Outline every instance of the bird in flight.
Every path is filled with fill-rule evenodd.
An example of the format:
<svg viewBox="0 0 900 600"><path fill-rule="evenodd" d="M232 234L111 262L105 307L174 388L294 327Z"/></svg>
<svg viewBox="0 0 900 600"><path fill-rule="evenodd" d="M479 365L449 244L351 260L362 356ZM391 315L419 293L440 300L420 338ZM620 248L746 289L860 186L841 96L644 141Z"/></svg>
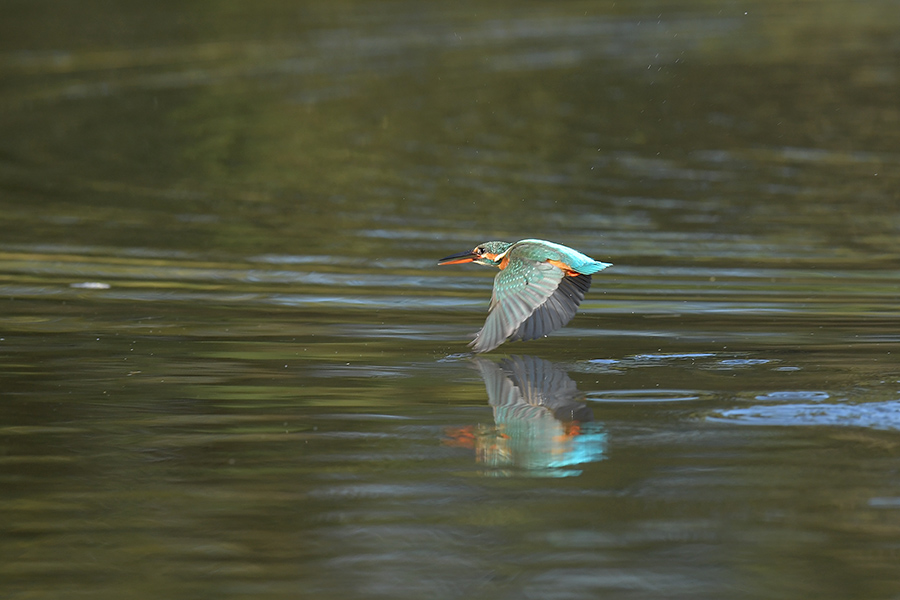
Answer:
<svg viewBox="0 0 900 600"><path fill-rule="evenodd" d="M489 312L486 322L470 344L476 354L493 350L507 340L530 340L542 337L564 326L572 319L591 284L591 275L609 267L611 263L600 262L564 245L537 239L527 239L513 243L494 241L482 243L472 250L452 255L440 260L439 265L474 262L483 265L498 267L501 271L495 278Z"/></svg>

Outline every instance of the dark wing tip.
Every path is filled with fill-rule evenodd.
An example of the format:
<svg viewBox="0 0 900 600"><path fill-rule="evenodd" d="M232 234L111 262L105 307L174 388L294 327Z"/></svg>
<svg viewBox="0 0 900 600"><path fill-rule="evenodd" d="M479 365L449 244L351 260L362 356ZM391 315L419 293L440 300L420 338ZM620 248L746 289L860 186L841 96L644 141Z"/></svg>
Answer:
<svg viewBox="0 0 900 600"><path fill-rule="evenodd" d="M542 337L563 327L571 321L591 284L591 276L580 274L576 276L565 276L551 296L532 313L510 336L510 340L530 340Z"/></svg>
<svg viewBox="0 0 900 600"><path fill-rule="evenodd" d="M528 340L540 338L563 327L573 318L591 283L591 276L583 274L565 276L557 267L547 264L543 268L552 270L549 275L553 280L544 279L545 282L553 281L557 287L536 285L533 289L528 287L528 280L517 293L506 295L501 302L493 303L484 326L476 335L470 345L475 353L487 352L496 348L507 340ZM498 282L504 275L505 271L496 277Z"/></svg>

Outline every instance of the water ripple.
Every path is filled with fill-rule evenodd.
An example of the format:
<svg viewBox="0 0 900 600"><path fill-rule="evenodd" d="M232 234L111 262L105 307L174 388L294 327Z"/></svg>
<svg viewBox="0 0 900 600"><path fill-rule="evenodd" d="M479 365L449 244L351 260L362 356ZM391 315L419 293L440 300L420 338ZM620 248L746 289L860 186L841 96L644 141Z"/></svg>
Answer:
<svg viewBox="0 0 900 600"><path fill-rule="evenodd" d="M900 399L891 401L850 404L837 403L833 404L822 403L769 405L727 410L707 417L709 421L730 422L747 425L780 426L830 426L859 427L880 430L900 430Z"/></svg>
<svg viewBox="0 0 900 600"><path fill-rule="evenodd" d="M607 403L661 403L697 401L710 398L709 394L693 390L665 390L661 389L647 390L639 390L628 389L624 390L606 390L587 393L587 399L594 402Z"/></svg>

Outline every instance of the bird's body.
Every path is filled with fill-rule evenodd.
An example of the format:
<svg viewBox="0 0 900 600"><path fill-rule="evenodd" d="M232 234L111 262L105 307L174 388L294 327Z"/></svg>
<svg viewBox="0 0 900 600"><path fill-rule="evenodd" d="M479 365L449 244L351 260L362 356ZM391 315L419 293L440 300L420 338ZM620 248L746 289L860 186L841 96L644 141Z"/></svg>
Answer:
<svg viewBox="0 0 900 600"><path fill-rule="evenodd" d="M591 283L591 275L612 265L597 261L571 248L545 240L527 239L512 243L495 241L481 244L473 250L444 258L438 263L443 265L469 262L498 267L501 271L495 279L488 319L471 344L475 352L488 352L508 340L530 340L544 336L564 326L571 320Z"/></svg>

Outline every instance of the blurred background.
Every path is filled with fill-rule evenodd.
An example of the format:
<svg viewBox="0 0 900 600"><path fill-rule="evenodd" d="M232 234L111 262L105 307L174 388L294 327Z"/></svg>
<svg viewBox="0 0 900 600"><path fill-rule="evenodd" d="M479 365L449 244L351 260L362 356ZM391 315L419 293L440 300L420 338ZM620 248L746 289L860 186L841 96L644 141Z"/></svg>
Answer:
<svg viewBox="0 0 900 600"><path fill-rule="evenodd" d="M5 1L0 20L0 512L0 596L12 598L670 598L897 598L900 593L900 366L900 4L892 1L590 2L228 1ZM488 240L549 239L615 265L598 276L571 325L544 340L508 344L474 361L465 344L485 320L494 271L473 265L436 267L437 259Z"/></svg>

